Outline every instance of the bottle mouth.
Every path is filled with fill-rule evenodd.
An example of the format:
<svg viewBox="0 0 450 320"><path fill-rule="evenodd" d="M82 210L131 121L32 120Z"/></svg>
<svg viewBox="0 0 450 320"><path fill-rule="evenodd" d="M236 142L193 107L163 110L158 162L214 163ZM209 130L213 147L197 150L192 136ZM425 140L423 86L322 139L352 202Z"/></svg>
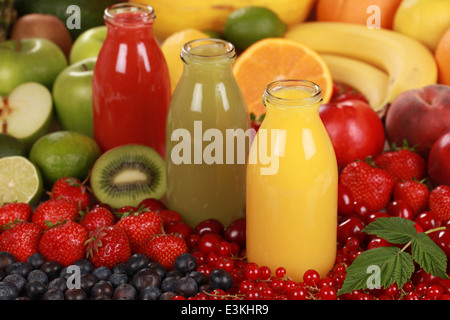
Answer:
<svg viewBox="0 0 450 320"><path fill-rule="evenodd" d="M111 6L105 9L104 14L104 20L108 22L112 22L124 24L124 25L129 24L131 25L137 23L153 23L156 16L154 10L151 6L143 4L137 3L119 3Z"/></svg>
<svg viewBox="0 0 450 320"><path fill-rule="evenodd" d="M198 39L190 41L183 45L181 52L181 56L182 58L187 56L192 59L211 59L215 60L228 59L234 59L236 56L235 46L231 43L221 39L207 38L205 39Z"/></svg>
<svg viewBox="0 0 450 320"><path fill-rule="evenodd" d="M271 83L266 86L262 99L265 106L268 102L277 105L290 107L314 105L322 101L322 90L316 83L306 80L287 79L285 80L278 80Z"/></svg>

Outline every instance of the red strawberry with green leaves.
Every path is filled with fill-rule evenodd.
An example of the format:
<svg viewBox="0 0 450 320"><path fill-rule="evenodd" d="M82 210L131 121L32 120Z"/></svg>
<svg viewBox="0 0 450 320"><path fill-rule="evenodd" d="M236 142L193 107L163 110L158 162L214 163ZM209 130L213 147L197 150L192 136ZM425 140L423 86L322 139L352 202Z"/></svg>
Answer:
<svg viewBox="0 0 450 320"><path fill-rule="evenodd" d="M394 178L387 171L372 166L366 162L356 160L344 167L340 175L340 182L349 189L352 194L354 200L364 204L368 206L370 212L373 212L381 210L386 207L390 200L394 184Z"/></svg>
<svg viewBox="0 0 450 320"><path fill-rule="evenodd" d="M181 254L188 252L188 248L185 240L177 235L171 234L160 234L154 236L148 241L146 245L144 254L148 256L151 260L159 263L167 269L165 270L173 270L176 258Z"/></svg>
<svg viewBox="0 0 450 320"><path fill-rule="evenodd" d="M51 198L61 198L69 201L74 203L78 206L79 210L86 210L90 203L90 195L85 185L79 179L72 177L62 177L57 180L53 185L51 191Z"/></svg>
<svg viewBox="0 0 450 320"><path fill-rule="evenodd" d="M116 221L114 215L110 210L105 207L98 206L85 213L81 213L82 217L79 223L86 228L89 232L95 230L100 227L114 225Z"/></svg>
<svg viewBox="0 0 450 320"><path fill-rule="evenodd" d="M76 221L80 216L78 207L75 203L68 201L64 199L57 198L55 199L50 199L43 202L38 206L31 217L31 221L39 225L44 229L48 229L48 223L55 224L59 222L68 221Z"/></svg>
<svg viewBox="0 0 450 320"><path fill-rule="evenodd" d="M17 203L7 203L0 207L0 234L2 230L1 226L5 225L9 223L17 220L26 221L30 221L33 213L33 209L30 205L26 203L19 202Z"/></svg>
<svg viewBox="0 0 450 320"><path fill-rule="evenodd" d="M442 221L450 220L450 186L446 185L440 185L431 190L429 198L429 206L430 210L434 213L436 217Z"/></svg>
<svg viewBox="0 0 450 320"><path fill-rule="evenodd" d="M131 250L127 234L122 228L115 226L104 226L90 232L89 238L86 242L86 248L85 246L86 255L93 265L97 268L101 266L104 266L108 268L112 268L120 262L125 263L131 255Z"/></svg>
<svg viewBox="0 0 450 320"><path fill-rule="evenodd" d="M405 141L403 147L399 148L394 144L390 150L382 153L374 159L374 165L389 172L397 181L403 181L415 179L419 181L424 179L427 174L427 167L426 160L411 148L410 148Z"/></svg>
<svg viewBox="0 0 450 320"><path fill-rule="evenodd" d="M412 179L414 180L401 181L397 182L394 187L393 192L393 200L402 200L409 204L415 215L424 211L428 208L428 201L430 192L427 186L422 182Z"/></svg>
<svg viewBox="0 0 450 320"><path fill-rule="evenodd" d="M0 251L6 251L10 253L15 257L17 261L26 262L29 256L39 251L39 243L42 231L41 227L39 225L25 221L17 221L6 225L4 231L0 236Z"/></svg>
<svg viewBox="0 0 450 320"><path fill-rule="evenodd" d="M72 221L67 221L48 228L43 233L39 243L39 251L48 261L57 261L64 267L71 265L76 261L85 257L85 243L88 238L88 232L84 227L77 223Z"/></svg>
<svg viewBox="0 0 450 320"><path fill-rule="evenodd" d="M156 234L160 234L163 233L163 221L161 217L157 212L147 211L142 212L138 210L139 211L130 211L125 213L116 224L118 226L125 230L129 239L132 253L143 253L148 240Z"/></svg>

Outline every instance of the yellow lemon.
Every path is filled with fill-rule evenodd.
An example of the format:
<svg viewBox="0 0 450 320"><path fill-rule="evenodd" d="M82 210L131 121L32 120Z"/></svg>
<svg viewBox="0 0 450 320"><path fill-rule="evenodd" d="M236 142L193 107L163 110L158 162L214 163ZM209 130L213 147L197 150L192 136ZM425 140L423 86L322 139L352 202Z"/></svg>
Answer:
<svg viewBox="0 0 450 320"><path fill-rule="evenodd" d="M183 63L180 58L181 50L184 44L192 40L200 39L205 38L211 38L208 34L197 29L192 28L188 28L174 33L164 40L164 41L161 45L161 49L168 65L171 82L172 93L174 91L183 71Z"/></svg>

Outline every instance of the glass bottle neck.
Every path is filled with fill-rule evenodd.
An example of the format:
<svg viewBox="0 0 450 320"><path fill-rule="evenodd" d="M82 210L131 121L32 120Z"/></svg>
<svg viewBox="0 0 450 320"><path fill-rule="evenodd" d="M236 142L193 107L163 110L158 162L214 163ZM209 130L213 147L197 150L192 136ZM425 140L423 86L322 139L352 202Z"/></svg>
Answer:
<svg viewBox="0 0 450 320"><path fill-rule="evenodd" d="M224 40L218 39L199 39L188 42L184 45L181 52L181 58L186 67L194 66L197 67L210 69L211 68L217 69L218 68L230 69L236 57L235 47L230 43Z"/></svg>
<svg viewBox="0 0 450 320"><path fill-rule="evenodd" d="M143 30L149 30L152 26L154 22L155 16L153 8L147 5L135 3L121 3L108 7L104 12L104 20L107 26L116 30L123 30L128 33L130 29Z"/></svg>
<svg viewBox="0 0 450 320"><path fill-rule="evenodd" d="M317 111L322 101L321 90L319 86L312 82L304 80L282 80L273 82L266 87L263 97L263 102L266 107L268 112L272 110L277 112L290 113L319 112Z"/></svg>

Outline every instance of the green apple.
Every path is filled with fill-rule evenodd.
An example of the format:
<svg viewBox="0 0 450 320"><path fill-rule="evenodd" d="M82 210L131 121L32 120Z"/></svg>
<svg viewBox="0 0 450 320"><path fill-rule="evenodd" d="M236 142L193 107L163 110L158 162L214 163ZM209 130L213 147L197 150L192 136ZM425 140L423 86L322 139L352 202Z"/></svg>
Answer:
<svg viewBox="0 0 450 320"><path fill-rule="evenodd" d="M27 82L20 85L13 89L7 97L0 97L0 121L2 124L2 132L17 138L25 143L26 147L30 147L34 142L49 131L53 116L52 112L53 108L52 96L50 90L41 84L36 82Z"/></svg>
<svg viewBox="0 0 450 320"><path fill-rule="evenodd" d="M14 88L23 83L30 82L37 82L42 84L51 90L54 81L57 76L63 69L67 67L67 61L66 57L62 51L56 44L49 40L41 38L29 38L20 40L11 40L0 42L0 95L8 95Z"/></svg>
<svg viewBox="0 0 450 320"><path fill-rule="evenodd" d="M64 130L75 131L93 138L93 121L92 98L92 83L93 71L97 57L87 58L69 66L60 73L55 81L53 89L53 95L55 110L61 126Z"/></svg>
<svg viewBox="0 0 450 320"><path fill-rule="evenodd" d="M104 42L106 37L107 31L107 26L98 26L85 31L79 36L73 44L70 54L69 60L70 64L73 64L80 61L90 57L97 57Z"/></svg>

